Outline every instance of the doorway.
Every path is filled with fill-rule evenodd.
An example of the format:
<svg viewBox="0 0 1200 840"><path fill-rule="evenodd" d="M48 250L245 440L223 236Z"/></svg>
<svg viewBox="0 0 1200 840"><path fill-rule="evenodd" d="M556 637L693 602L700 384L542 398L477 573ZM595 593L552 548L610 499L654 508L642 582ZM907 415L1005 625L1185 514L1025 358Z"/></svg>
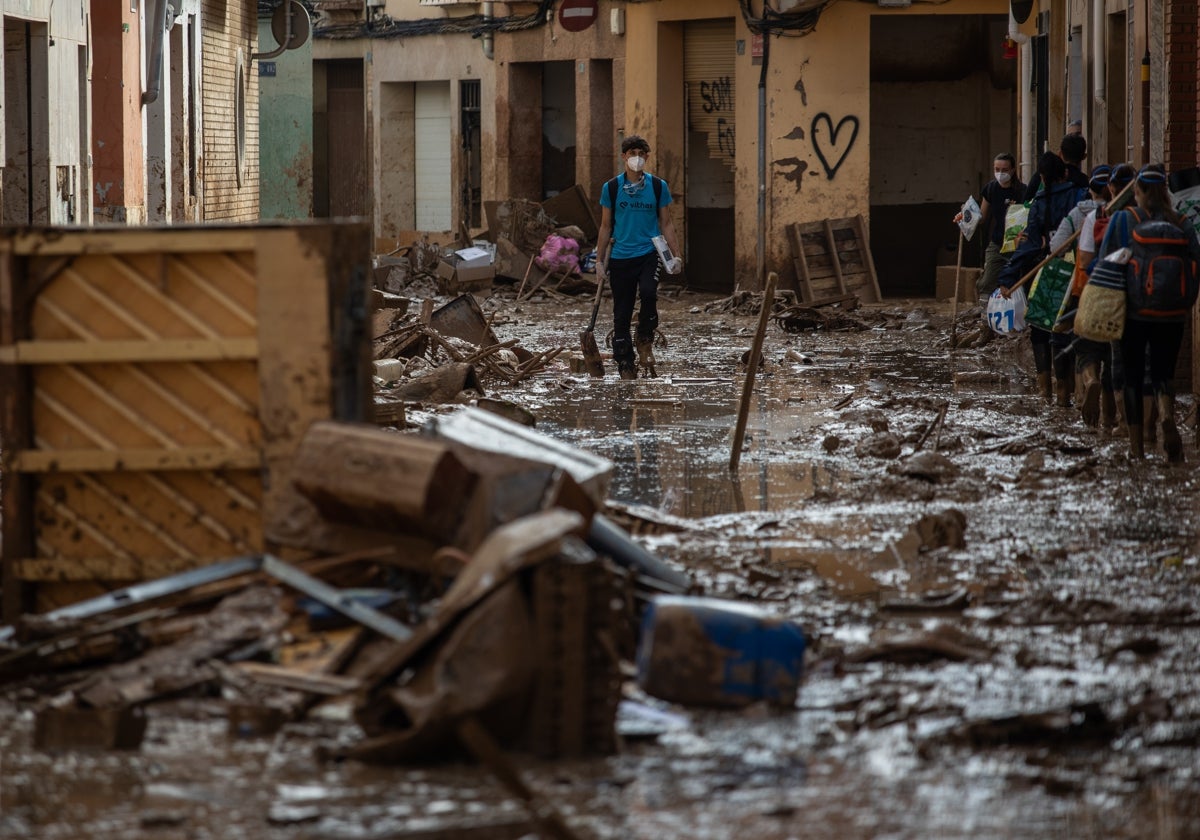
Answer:
<svg viewBox="0 0 1200 840"><path fill-rule="evenodd" d="M999 15L878 15L871 18L870 113L870 243L881 291L885 297L934 297L938 266L956 263L958 229L950 222L962 203L991 179L991 161L996 154L1010 151L1015 138L1016 61L1003 58L1002 45L1008 19ZM980 265L983 236L978 235L964 250L964 265ZM944 46L937 50L929 50L929 43Z"/></svg>

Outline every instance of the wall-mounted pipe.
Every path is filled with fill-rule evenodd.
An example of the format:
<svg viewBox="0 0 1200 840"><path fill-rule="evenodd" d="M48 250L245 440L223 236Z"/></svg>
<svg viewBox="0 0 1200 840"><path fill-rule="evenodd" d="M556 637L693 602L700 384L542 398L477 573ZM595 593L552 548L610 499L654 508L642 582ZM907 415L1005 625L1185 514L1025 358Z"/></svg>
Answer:
<svg viewBox="0 0 1200 840"><path fill-rule="evenodd" d="M267 53L253 53L250 61L268 59L272 59L279 56L288 49L292 39L293 33L293 0L285 0L284 5L285 31L285 36L277 48Z"/></svg>
<svg viewBox="0 0 1200 840"><path fill-rule="evenodd" d="M142 106L156 102L160 94L162 83L163 46L165 34L174 16L169 17L171 6L170 0L153 0L149 19L151 23L151 52L147 67L149 75L146 88L141 97Z"/></svg>
<svg viewBox="0 0 1200 840"><path fill-rule="evenodd" d="M481 37L482 48L485 58L493 61L494 55L494 32L489 28L484 31ZM484 19L489 22L493 19L494 4L491 0L482 3Z"/></svg>
<svg viewBox="0 0 1200 840"><path fill-rule="evenodd" d="M1027 182L1032 176L1034 165L1033 157L1034 151L1033 99L1030 84L1032 70L1032 50L1028 36L1020 31L1018 21L1013 17L1010 4L1008 31L1008 38L1018 44L1021 62L1020 75L1021 88L1020 93L1020 163L1022 179Z"/></svg>
<svg viewBox="0 0 1200 840"><path fill-rule="evenodd" d="M1092 22L1093 96L1096 103L1102 106L1106 104L1106 75L1105 14L1105 0L1093 0L1092 11Z"/></svg>

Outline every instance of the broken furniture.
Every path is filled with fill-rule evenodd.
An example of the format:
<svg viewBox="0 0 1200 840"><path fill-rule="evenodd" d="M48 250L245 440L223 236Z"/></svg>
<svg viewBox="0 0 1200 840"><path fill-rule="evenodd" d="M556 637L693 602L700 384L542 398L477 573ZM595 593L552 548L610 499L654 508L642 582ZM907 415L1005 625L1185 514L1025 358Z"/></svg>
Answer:
<svg viewBox="0 0 1200 840"><path fill-rule="evenodd" d="M5 231L4 277L0 280L0 438L4 440L0 478L2 532L3 615L10 623L29 611L48 611L129 582L154 579L226 558L263 551L265 530L288 508L290 455L310 422L325 419L368 420L371 395L368 312L370 232L366 224L310 224L266 226Z"/></svg>

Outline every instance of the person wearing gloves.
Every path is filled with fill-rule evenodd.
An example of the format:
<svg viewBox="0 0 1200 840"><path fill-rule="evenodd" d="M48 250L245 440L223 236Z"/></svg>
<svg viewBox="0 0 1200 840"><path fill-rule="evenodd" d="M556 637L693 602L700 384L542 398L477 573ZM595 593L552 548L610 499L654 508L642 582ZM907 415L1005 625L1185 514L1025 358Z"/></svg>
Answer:
<svg viewBox="0 0 1200 840"><path fill-rule="evenodd" d="M601 195L602 216L597 243L596 280L602 283L606 275L611 280L614 319L613 356L622 379L637 379L637 372L631 330L633 308L639 296L641 303L637 328L637 350L643 367L653 372L653 339L658 322L657 287L661 264L654 240L661 235L675 256L671 267L676 274L682 269L682 259L670 210L673 199L665 181L644 170L651 149L644 138L631 134L620 143L624 171L604 185ZM611 241L612 253L607 253Z"/></svg>

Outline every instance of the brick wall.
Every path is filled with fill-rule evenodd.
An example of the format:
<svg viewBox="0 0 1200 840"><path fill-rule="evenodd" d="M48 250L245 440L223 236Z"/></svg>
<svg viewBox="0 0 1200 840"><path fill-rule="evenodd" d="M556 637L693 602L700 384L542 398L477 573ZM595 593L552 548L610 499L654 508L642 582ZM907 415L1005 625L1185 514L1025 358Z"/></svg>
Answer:
<svg viewBox="0 0 1200 840"><path fill-rule="evenodd" d="M1200 142L1200 126L1196 117L1200 109L1200 68L1198 64L1197 35L1197 18L1198 0L1171 0L1167 3L1165 21L1165 46L1167 70L1166 101L1166 123L1164 141L1164 161L1169 171L1195 166L1198 161L1197 149Z"/></svg>
<svg viewBox="0 0 1200 840"><path fill-rule="evenodd" d="M201 166L203 193L203 220L208 221L257 221L259 217L259 124L257 63L250 60L257 43L257 0L201 0L203 162ZM241 184L238 183L236 93L239 48L241 52L242 83L244 87L245 153Z"/></svg>

